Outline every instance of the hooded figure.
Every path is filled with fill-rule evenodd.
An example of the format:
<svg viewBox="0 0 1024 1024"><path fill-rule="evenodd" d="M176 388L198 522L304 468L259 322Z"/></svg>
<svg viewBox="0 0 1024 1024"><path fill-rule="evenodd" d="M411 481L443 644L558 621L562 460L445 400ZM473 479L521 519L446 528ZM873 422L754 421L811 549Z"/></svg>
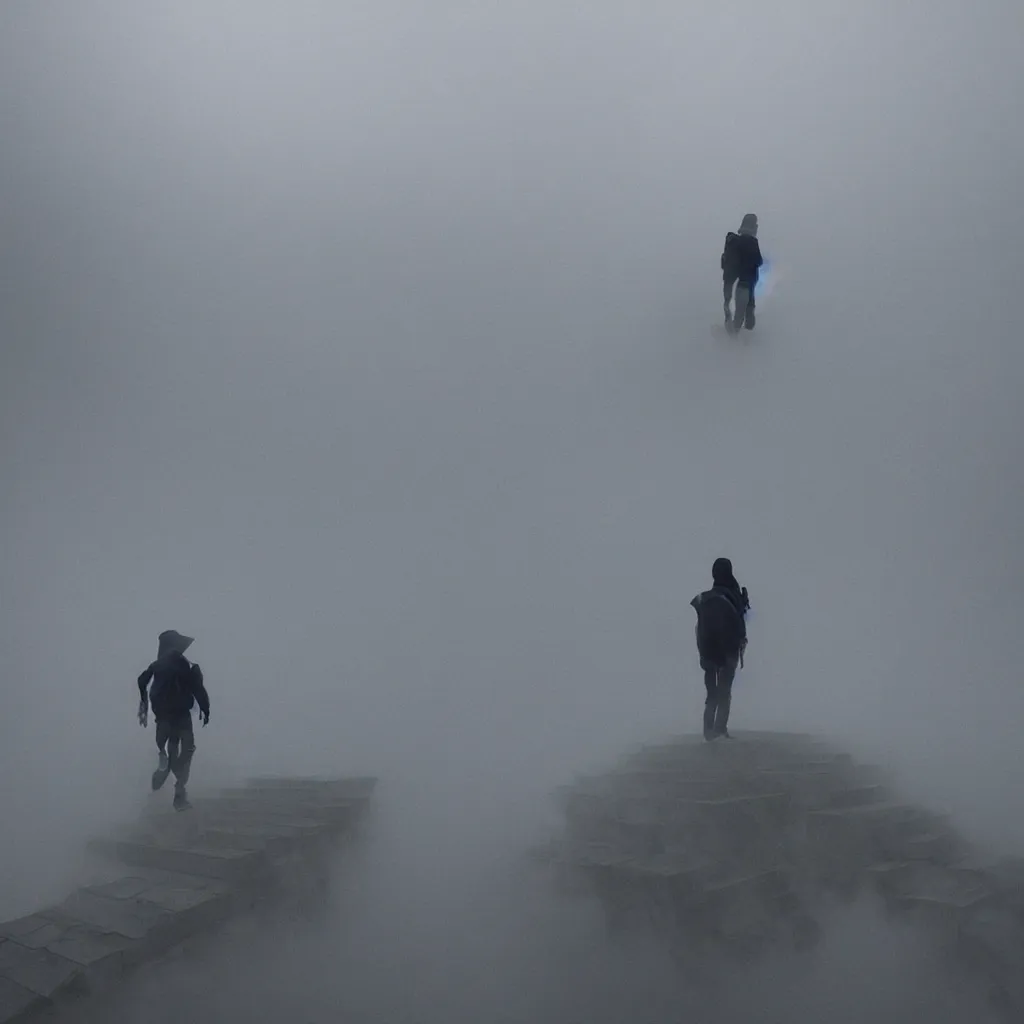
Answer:
<svg viewBox="0 0 1024 1024"><path fill-rule="evenodd" d="M152 777L152 790L159 790L173 771L176 780L173 804L177 811L189 808L186 789L195 746L191 715L191 708L198 702L204 727L209 722L210 704L201 669L197 664L190 664L183 654L195 640L172 629L159 634L157 657L138 678L140 701L138 717L142 726L148 725L148 711L151 706L156 722L156 741L158 748L158 767Z"/></svg>
<svg viewBox="0 0 1024 1024"><path fill-rule="evenodd" d="M734 575L731 560L718 557L712 567L712 588L696 596L691 602L698 616L695 632L700 664L705 676L706 698L703 725L705 740L729 736L727 727L731 706L731 687L747 641L744 616L749 606L746 589L740 586Z"/></svg>
<svg viewBox="0 0 1024 1024"><path fill-rule="evenodd" d="M158 648L157 661L175 653L183 655L194 641L194 638L185 636L174 630L168 630L161 633L158 638Z"/></svg>
<svg viewBox="0 0 1024 1024"><path fill-rule="evenodd" d="M731 334L743 327L751 331L755 325L755 304L754 295L763 261L757 237L758 221L756 214L748 213L743 216L739 231L727 233L720 262L723 275L723 292L725 324ZM734 286L736 310L733 316L730 304L733 298Z"/></svg>
<svg viewBox="0 0 1024 1024"><path fill-rule="evenodd" d="M714 587L726 588L734 594L738 602L738 608L743 615L749 608L749 602L746 589L741 587L735 577L730 559L723 557L715 559L712 568L712 578Z"/></svg>

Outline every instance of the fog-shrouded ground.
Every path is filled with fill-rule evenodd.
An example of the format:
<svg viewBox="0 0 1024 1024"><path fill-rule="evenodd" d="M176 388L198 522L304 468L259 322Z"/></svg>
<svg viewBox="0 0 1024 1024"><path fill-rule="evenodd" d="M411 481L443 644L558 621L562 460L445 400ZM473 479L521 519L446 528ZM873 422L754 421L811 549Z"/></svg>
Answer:
<svg viewBox="0 0 1024 1024"><path fill-rule="evenodd" d="M198 733L194 786L251 771L379 774L382 784L357 907L320 944L219 954L177 986L222 1021L238 991L265 993L250 1019L284 1020L289 1005L319 1021L343 1005L356 1021L597 1020L581 979L601 975L607 1020L669 1020L686 1002L650 954L611 952L586 912L501 895L506 865L544 830L548 790L637 742L697 728L703 699L688 602L727 553L754 601L748 664L737 683L733 726L824 731L899 771L909 794L951 811L969 832L1002 849L1024 849L1024 703L1017 654L1024 595L1019 322L1024 14L1016 0L874 2L504 4L191 0L170 4L72 1L0 6L0 694L0 918L56 898L79 876L83 840L146 806L154 738L135 724L136 680L166 627L191 634L214 701L210 727ZM806 990L780 970L751 977L748 994L767 1013L847 1011L874 971L875 1020L894 1019L929 988L919 950L890 955L865 921L846 921ZM721 241L752 210L770 266L753 336L719 340ZM734 990L714 1010L733 1013Z"/></svg>

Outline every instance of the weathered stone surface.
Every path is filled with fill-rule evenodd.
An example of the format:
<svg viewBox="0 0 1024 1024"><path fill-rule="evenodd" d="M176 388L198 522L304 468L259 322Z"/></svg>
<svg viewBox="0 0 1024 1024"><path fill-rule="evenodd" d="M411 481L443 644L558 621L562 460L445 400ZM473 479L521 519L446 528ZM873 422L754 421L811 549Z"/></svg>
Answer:
<svg viewBox="0 0 1024 1024"><path fill-rule="evenodd" d="M25 1019L28 1014L45 1005L45 1000L36 993L1 975L0 976L0 1024L10 1024Z"/></svg>
<svg viewBox="0 0 1024 1024"><path fill-rule="evenodd" d="M171 928L173 915L161 908L137 899L113 899L83 889L74 893L60 904L44 913L58 921L81 922L98 931L114 934L159 948L163 945L163 934Z"/></svg>
<svg viewBox="0 0 1024 1024"><path fill-rule="evenodd" d="M196 799L194 811L178 815L168 809L150 814L123 835L89 844L121 868L107 873L107 880L77 890L60 904L0 925L0 1024L87 989L110 984L124 972L221 921L233 911L248 907L301 872L319 893L326 878L323 845L353 824L366 808L375 780L297 780L263 779L254 787L234 789L222 797Z"/></svg>
<svg viewBox="0 0 1024 1024"><path fill-rule="evenodd" d="M316 833L315 829L303 829L287 825L257 825L238 822L233 824L227 821L217 826L205 827L200 835L205 846L251 851L265 850L272 857L285 854Z"/></svg>
<svg viewBox="0 0 1024 1024"><path fill-rule="evenodd" d="M71 923L63 928L60 935L48 943L45 948L74 962L84 969L90 979L99 983L104 983L120 974L126 965L125 952L132 949L132 941L114 932L107 932L79 923Z"/></svg>
<svg viewBox="0 0 1024 1024"><path fill-rule="evenodd" d="M1011 1021L1024 1021L1024 861L983 861L943 815L897 800L883 771L806 737L740 733L730 742L705 743L697 736L649 746L621 760L606 775L584 775L555 794L565 820L565 834L546 855L564 878L572 869L590 882L587 891L603 902L610 926L654 930L676 948L677 961L712 948L747 956L779 941L803 945L821 934L818 916L834 894L877 893L890 913L916 925L975 970Z"/></svg>
<svg viewBox="0 0 1024 1024"><path fill-rule="evenodd" d="M326 792L336 797L343 797L367 800L373 796L377 785L377 779L371 776L351 777L339 779L326 779L313 777L303 778L295 778L267 776L257 776L248 780L247 789L254 791L276 790Z"/></svg>
<svg viewBox="0 0 1024 1024"><path fill-rule="evenodd" d="M0 940L0 976L5 978L46 999L54 999L60 992L81 979L81 972L76 964L45 949L24 947L11 939Z"/></svg>
<svg viewBox="0 0 1024 1024"><path fill-rule="evenodd" d="M208 878L241 881L257 875L267 865L261 849L235 849L222 846L197 846L190 848L124 840L94 842L93 849L107 853L125 864L146 868L155 868Z"/></svg>
<svg viewBox="0 0 1024 1024"><path fill-rule="evenodd" d="M117 975L123 967L123 952L132 942L127 937L76 921L60 915L47 916L48 911L22 918L0 926L0 933L27 948L46 950L76 964L85 971L90 980L103 980Z"/></svg>

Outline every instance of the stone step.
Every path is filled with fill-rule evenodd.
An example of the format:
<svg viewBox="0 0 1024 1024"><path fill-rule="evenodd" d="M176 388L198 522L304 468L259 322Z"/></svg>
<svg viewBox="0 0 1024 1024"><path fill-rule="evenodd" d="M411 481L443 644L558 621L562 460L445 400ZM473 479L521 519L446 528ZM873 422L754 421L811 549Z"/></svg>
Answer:
<svg viewBox="0 0 1024 1024"><path fill-rule="evenodd" d="M782 789L811 804L819 803L824 806L830 798L838 794L878 787L884 791L886 780L882 772L870 766L857 765L840 771L817 768L805 771L795 771L790 769L768 768L759 770L759 779L778 789Z"/></svg>
<svg viewBox="0 0 1024 1024"><path fill-rule="evenodd" d="M0 990L0 1008L4 1000L4 987L8 999L14 994L16 1004L21 1004L22 1011L72 993L75 988L85 991L84 975L79 966L67 958L43 948L31 948L9 939L2 939L0 943L0 979L6 984ZM17 1019L9 1015L8 1020Z"/></svg>
<svg viewBox="0 0 1024 1024"><path fill-rule="evenodd" d="M367 801L373 796L377 785L377 778L368 776L337 779L329 779L314 777L304 777L294 778L267 776L257 776L248 779L243 789L252 792L283 792L289 795L306 792L316 795L326 794L333 798L353 799Z"/></svg>
<svg viewBox="0 0 1024 1024"><path fill-rule="evenodd" d="M807 818L809 827L824 830L837 830L866 834L882 829L915 827L922 826L922 831L937 817L917 806L892 802L881 802L859 806L817 809L809 812Z"/></svg>
<svg viewBox="0 0 1024 1024"><path fill-rule="evenodd" d="M213 846L179 847L116 839L112 840L94 840L89 845L92 850L134 867L153 868L189 875L240 882L248 880L264 872L267 866L267 858L262 851Z"/></svg>
<svg viewBox="0 0 1024 1024"><path fill-rule="evenodd" d="M786 793L768 793L709 800L678 800L659 803L656 807L645 803L619 806L603 801L587 813L567 813L570 834L587 839L607 842L632 855L654 854L670 849L702 849L708 852L737 844L747 848L781 832L791 814L791 801Z"/></svg>
<svg viewBox="0 0 1024 1024"><path fill-rule="evenodd" d="M167 950L190 934L223 918L229 909L228 890L221 884L195 877L141 870L115 881L78 890L60 904L0 925L0 1022L13 1018L12 1013L108 985L126 969ZM19 987L34 994L30 1002L18 993Z"/></svg>
<svg viewBox="0 0 1024 1024"><path fill-rule="evenodd" d="M47 998L0 974L0 1024L13 1024L17 1021L23 1021L42 1013L47 1005Z"/></svg>
<svg viewBox="0 0 1024 1024"><path fill-rule="evenodd" d="M124 952L131 944L131 939L104 926L91 925L82 921L55 914L53 908L0 924L0 936L27 948L44 950L66 959L77 965L85 974L90 984L98 978L111 979L119 975L124 965Z"/></svg>
<svg viewBox="0 0 1024 1024"><path fill-rule="evenodd" d="M880 863L867 868L878 891L944 898L961 894L994 893L998 890L984 871L965 864L938 865L917 860Z"/></svg>
<svg viewBox="0 0 1024 1024"><path fill-rule="evenodd" d="M624 875L669 883L683 883L688 887L700 888L709 883L719 867L711 861L667 853L652 856L629 858L616 866Z"/></svg>
<svg viewBox="0 0 1024 1024"><path fill-rule="evenodd" d="M736 748L737 756L775 757L781 760L788 760L808 756L815 757L840 754L826 743L807 736L759 733L750 731L733 732L734 743L729 748ZM625 757L622 763L656 763L668 761L696 761L718 755L719 750L712 751L699 734L694 734L663 743L647 745Z"/></svg>
<svg viewBox="0 0 1024 1024"><path fill-rule="evenodd" d="M253 825L225 822L222 826L207 826L200 832L200 840L204 846L219 848L254 851L262 851L272 858L282 856L309 840L310 832L296 827L264 825Z"/></svg>
<svg viewBox="0 0 1024 1024"><path fill-rule="evenodd" d="M265 797L256 793L241 791L207 798L200 798L193 801L193 809L203 812L216 814L236 812L260 816L266 820L283 817L298 816L313 818L326 822L351 823L361 810L361 801L345 798L316 798L298 799L274 797Z"/></svg>
<svg viewBox="0 0 1024 1024"><path fill-rule="evenodd" d="M963 844L957 835L950 830L936 831L930 830L904 836L898 835L882 838L881 848L885 854L913 860L942 864L954 861L962 854Z"/></svg>
<svg viewBox="0 0 1024 1024"><path fill-rule="evenodd" d="M257 808L240 804L218 803L214 805L195 805L199 813L192 822L182 822L179 828L192 831L162 833L199 837L206 829L222 829L237 826L279 826L306 833L310 837L319 835L336 836L350 829L355 822L351 816L341 814L321 815L308 808L276 809Z"/></svg>
<svg viewBox="0 0 1024 1024"><path fill-rule="evenodd" d="M847 810L860 807L875 806L890 802L891 794L887 787L881 784L877 784L855 785L849 788L842 788L826 797L824 809L837 810Z"/></svg>
<svg viewBox="0 0 1024 1024"><path fill-rule="evenodd" d="M851 868L858 863L865 867L871 863L918 860L939 863L951 863L962 858L966 850L966 844L941 816L920 807L890 802L851 808L813 811L807 817L808 837L813 845L829 860L844 860Z"/></svg>

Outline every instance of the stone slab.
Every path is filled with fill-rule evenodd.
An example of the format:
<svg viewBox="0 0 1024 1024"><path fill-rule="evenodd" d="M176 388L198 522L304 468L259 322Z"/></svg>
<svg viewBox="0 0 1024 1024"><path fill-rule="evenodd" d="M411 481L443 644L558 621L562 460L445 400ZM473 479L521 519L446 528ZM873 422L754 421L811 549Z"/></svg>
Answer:
<svg viewBox="0 0 1024 1024"><path fill-rule="evenodd" d="M147 905L175 916L174 929L180 933L197 931L211 926L229 914L233 904L231 891L225 884L200 877L143 869L139 869L133 874L109 883L88 887L87 892L109 899Z"/></svg>
<svg viewBox="0 0 1024 1024"><path fill-rule="evenodd" d="M289 791L304 790L320 791L325 790L337 795L359 798L368 798L375 793L378 779L372 776L355 776L338 779L331 779L319 777L294 777L254 776L247 780L246 788L258 790L267 790L276 789Z"/></svg>
<svg viewBox="0 0 1024 1024"><path fill-rule="evenodd" d="M87 972L90 981L105 984L118 976L131 959L130 955L126 958L125 953L131 950L132 940L113 932L107 932L79 923L68 923L58 937L48 942L46 948L77 964Z"/></svg>
<svg viewBox="0 0 1024 1024"><path fill-rule="evenodd" d="M866 839L883 834L893 834L893 829L904 835L924 834L935 821L935 816L915 806L887 802L857 807L812 810L807 814L808 827L815 829L839 834L854 835Z"/></svg>
<svg viewBox="0 0 1024 1024"><path fill-rule="evenodd" d="M232 824L226 822L222 825L204 828L201 833L201 838L204 845L245 850L265 851L271 857L278 857L314 838L316 834L311 832L285 826L252 825L241 823Z"/></svg>
<svg viewBox="0 0 1024 1024"><path fill-rule="evenodd" d="M77 983L81 985L83 976L79 965L45 949L25 947L10 939L0 940L0 975L47 1000L53 1000L63 991Z"/></svg>
<svg viewBox="0 0 1024 1024"><path fill-rule="evenodd" d="M162 869L187 875L196 875L205 878L244 881L258 874L266 865L265 859L259 851L210 846L190 848L124 840L100 841L91 844L92 848L131 866Z"/></svg>
<svg viewBox="0 0 1024 1024"><path fill-rule="evenodd" d="M131 939L65 917L56 919L43 912L0 924L0 936L10 938L27 948L45 950L71 961L88 972L89 980L104 981L119 974L123 965L123 952L132 943Z"/></svg>
<svg viewBox="0 0 1024 1024"><path fill-rule="evenodd" d="M23 1020L30 1014L46 1005L46 1001L37 994L0 974L0 1024L13 1024L17 1021Z"/></svg>
<svg viewBox="0 0 1024 1024"><path fill-rule="evenodd" d="M883 847L887 853L897 855L907 859L914 859L927 862L942 863L950 860L957 855L959 846L957 837L951 832L926 831L908 835L900 835L894 836L884 842Z"/></svg>
<svg viewBox="0 0 1024 1024"><path fill-rule="evenodd" d="M140 942L151 940L155 934L170 927L172 915L168 912L139 900L114 899L84 890L79 890L55 907L43 912L56 921L74 921L83 923L98 931L114 934Z"/></svg>
<svg viewBox="0 0 1024 1024"><path fill-rule="evenodd" d="M194 805L202 819L247 820L251 823L307 823L320 829L336 832L348 826L358 815L358 809L349 801L337 805L264 803L243 797L231 799L194 800Z"/></svg>
<svg viewBox="0 0 1024 1024"><path fill-rule="evenodd" d="M309 798L304 800L286 799L270 799L252 794L244 793L194 801L195 806L204 812L222 813L240 811L269 820L286 816L300 816L322 821L325 825L337 822L346 824L356 819L360 810L359 802L348 798L336 799Z"/></svg>
<svg viewBox="0 0 1024 1024"><path fill-rule="evenodd" d="M43 949L69 960L87 972L90 980L103 981L119 975L123 967L123 952L132 942L128 938L68 919L54 920L39 912L0 925L0 934L30 949Z"/></svg>
<svg viewBox="0 0 1024 1024"><path fill-rule="evenodd" d="M872 784L843 787L832 793L826 799L826 809L839 810L845 810L882 804L890 802L890 795L888 789L883 784Z"/></svg>
<svg viewBox="0 0 1024 1024"><path fill-rule="evenodd" d="M626 875L658 880L668 883L684 883L688 887L702 887L709 883L719 867L712 862L704 860L691 860L667 854L650 857L629 858L615 866Z"/></svg>

